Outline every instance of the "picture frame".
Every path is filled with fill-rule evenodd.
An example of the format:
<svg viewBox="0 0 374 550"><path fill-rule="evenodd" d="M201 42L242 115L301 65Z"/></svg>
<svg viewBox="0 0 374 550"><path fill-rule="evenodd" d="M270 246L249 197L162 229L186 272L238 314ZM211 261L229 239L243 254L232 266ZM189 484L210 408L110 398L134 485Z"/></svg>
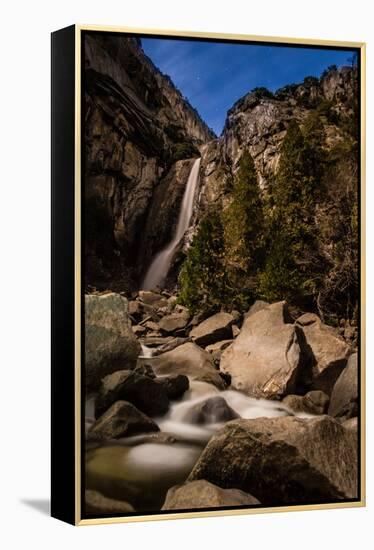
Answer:
<svg viewBox="0 0 374 550"><path fill-rule="evenodd" d="M262 36L185 32L185 31L161 31L162 30L132 29L126 27L95 26L95 25L74 25L52 33L52 69L51 68L52 94L51 116L52 134L51 134L52 152L52 301L51 319L52 319L51 344L51 516L74 525L91 525L92 524L128 522L128 521L163 520L163 519L192 518L193 517L223 516L224 515L268 513L276 512L365 506L365 44L363 43L341 41L317 40L316 39L296 39L297 38L264 37ZM306 48L308 51L327 51L355 53L355 66L352 70L356 71L356 88L354 88L352 94L357 100L357 111L354 111L352 117L357 117L356 163L353 170L357 178L357 197L355 200L357 206L357 227L353 231L357 233L357 274L356 279L357 295L356 311L347 314L347 320L354 316L356 321L349 321L343 328L339 324L334 328L324 328L334 322L321 323L324 306L321 306L321 316L304 318L305 326L301 320L300 312L305 315L318 315L310 312L307 307L291 304L292 323L291 320L284 320L287 315L283 304L276 315L282 315L282 325L278 332L292 330L292 338L296 338L301 349L300 338L306 338L309 348L313 348L315 364L318 366L317 351L313 348L313 338L319 339L314 334L309 337L307 333L310 322L323 327L318 329L323 331L322 339L329 337L335 331L332 337L340 341L334 345L344 347L344 360L337 356L331 360L333 383L329 380L328 384L323 376L320 385L303 379L303 389L326 394L331 404L332 391L339 377L348 367L346 366L351 356L356 355L357 381L348 381L349 389L356 383L356 396L349 401L349 407L353 407L355 412L345 413L347 416L338 417L338 420L333 415L325 414L327 424L321 428L321 434L325 429L330 433L336 432L339 440L339 452L342 453L342 461L345 460L345 452L349 454L343 441L347 428L342 427L343 419L356 418L357 459L355 479L348 490L343 483L341 485L335 479L331 482L325 465L319 469L309 456L301 455L300 445L308 446L308 435L305 440L300 436L300 442L295 444L296 436L280 436L274 427L272 448L278 448L280 440L284 447L282 453L287 453L286 449L292 448L292 453L295 453L295 448L300 454L298 466L301 471L305 467L309 473L318 471L310 482L314 489L306 489L309 481L299 480L291 466L285 475L286 462L277 473L276 482L274 480L268 484L266 490L256 486L253 496L248 489L251 485L247 477L251 475L246 471L246 484L233 482L229 476L220 481L219 474L211 474L213 466L208 460L196 470L196 477L192 477L192 483L203 479L214 487L201 486L195 490L207 494L212 490L214 494L211 496L213 504L210 507L207 502L194 507L185 505L189 502L190 495L182 498L176 508L162 509L162 501L160 506L159 497L155 498L153 494L148 500L142 498L145 490L136 488L141 496L134 496L128 488L132 480L124 480L111 474L115 467L114 462L105 462L105 460L117 460L116 464L125 459L122 456L118 458L121 440L111 447L106 439L102 439L102 426L98 427L95 434L100 433L100 439L85 439L85 404L93 394L96 396L96 410L98 385L105 376L111 376L114 373L128 371L129 362L116 363L118 357L111 353L111 365L117 364L109 368L106 366L99 377L99 381L87 382L89 370L89 360L87 358L90 353L93 356L92 364L100 364L102 369L104 359L96 360L96 357L101 353L101 343L96 334L93 337L92 349L89 347L87 334L91 334L88 327L88 312L92 308L92 325L97 328L97 309L99 297L107 296L106 289L120 301L125 299L126 302L139 300L130 283L122 288L118 281L125 275L123 270L114 282L106 277L105 281L96 285L97 281L104 281L101 257L87 252L90 232L97 229L97 239L102 238L101 250L104 250L110 240L102 237L105 223L100 221L101 211L93 218L87 202L92 199L87 190L87 182L90 181L90 186L100 188L97 195L95 190L93 191L95 208L97 207L97 196L102 193L100 201L113 200L115 190L109 185L116 185L116 162L121 172L127 154L131 165L131 157L138 155L138 150L148 150L158 135L162 142L180 145L172 150L176 156L161 160L169 171L172 165L187 158L196 158L195 151L190 156L178 156L186 144L170 134L172 130L177 133L181 129L175 128L174 111L191 117L189 123L199 128L196 132L203 137L200 145L206 145L215 139L205 123L200 122L199 115L178 89L178 101L183 104L181 108L179 104L172 105L174 98L170 97L169 81L156 65L151 65L151 70L148 64L153 62L142 52L141 63L147 66L143 73L143 65L139 65L139 59L130 67L130 62L123 68L124 77L118 76L120 73L118 67L121 68L121 48L126 48L120 40L134 39L137 44L138 39L168 41L177 45L189 41L192 44L221 45L241 45L243 48L267 47L270 48L288 48L291 51ZM112 149L110 165L105 167L105 151L101 154L99 150L104 142L109 125L117 124L117 130L121 137L118 142L122 148L132 140L125 134L132 135L144 127L144 132L150 131L147 124L152 124L152 113L163 111L162 117L170 117L169 135L160 134L159 127L165 134L165 120L146 138L139 134L139 141L148 142L138 147L135 139L135 147L130 143L127 153L119 152L122 155L119 161L116 156L117 143L109 142ZM319 115L328 121L324 122L326 131L333 143L335 139L340 144L345 130L340 131L343 124L347 124L344 108L341 112L335 110L334 97L328 100L324 97L324 105L321 99ZM112 266L116 260L114 256L122 254L121 257L134 253L139 233L134 238L135 248L129 246L128 235L121 224L121 215L117 215L110 239L117 241L110 252L114 259L106 262ZM187 339L194 341L190 345L199 345L200 342L203 349L222 340L228 340L225 330L219 329L224 336L212 340L205 339L200 335L191 335L194 329L189 325L189 335L185 329L186 323L178 333L178 329L172 333L174 338L186 338L184 345L187 345ZM254 400L262 396L242 385L242 373L237 374L235 369L221 370L220 381L226 384L241 379L237 386L233 385L228 388L238 392L242 392ZM137 90L142 90L140 103L147 108L141 116L138 110L138 98L133 96L134 89L127 95L128 104L120 111L116 102L126 86L136 80ZM156 209L161 208L153 193L162 176L155 178L144 184L144 196L136 199L138 205L144 200L147 202L146 208L150 208L153 200ZM162 232L152 236L153 241L147 253L143 251L149 265L156 252L160 252L169 241ZM288 109L298 109L298 121L304 121L304 115L314 112L319 108L313 103L305 106L301 95L298 99L299 103L293 97L288 105ZM155 163L154 173L161 174L161 163L158 163L157 156L159 153L154 150L144 155L140 163L144 167L153 162ZM153 477L146 490L152 492L150 487L155 487L154 492L161 491L163 502L167 491L163 485L162 490L157 485L157 469L153 471L148 461L142 472L142 477L149 467ZM272 393L269 400L273 406L274 403L283 403L285 396L295 397L294 392L288 390L278 395L277 391ZM160 455L169 469L172 469L172 464L177 463L179 454L174 455L170 446L169 451ZM141 227L143 231L145 227L145 212L138 216L136 210L133 213L132 228ZM266 491L271 491L276 483L286 487L283 496L280 494L274 498L274 503ZM188 476L180 473L173 477L173 483L169 484L168 489L183 483ZM147 423L148 428L154 421L159 422L160 410L141 421ZM123 181L128 185L133 185L132 176L129 176L129 170L135 169L133 166L127 166ZM282 141L289 126L289 121L295 113L287 114L286 126L276 130L282 134ZM168 307L167 298L174 298L174 294L164 294L160 309ZM157 93L161 96L152 98L152 84L158 80L159 86ZM237 229L241 213L233 209L234 225ZM103 42L98 43L102 58L95 58L96 37ZM95 303L85 306L85 294L93 295ZM215 428L204 443L204 448L218 434ZM300 379L300 371L293 377L286 378L285 387L291 387L291 378ZM298 427L306 425L308 421L301 417L294 420ZM180 444L180 434L172 434L177 439L177 445L185 450L185 440ZM133 443L124 443L128 453L131 454L131 449L137 449L140 445L132 447ZM195 207L191 201L191 208L195 208L198 202L195 188L193 189L193 198ZM85 490L92 491L90 503L85 502ZM131 411L127 408L126 415L133 414L134 401L129 398ZM122 396L118 397L110 405L127 402ZM235 126L242 117L242 112L229 123ZM112 318L110 313L104 323L117 323L117 318ZM171 201L178 200L180 205L184 196L180 192L177 199L171 194ZM274 98L273 93L270 104L284 101L280 96ZM99 119L92 120L97 108L103 113ZM110 409L108 403L102 408L98 418ZM233 416L227 417L235 423L237 416L247 418L241 414L237 415L235 410ZM229 502L227 493L222 497L221 491L237 491L240 493L230 494ZM153 370L155 361L143 361L142 368L145 368L149 362ZM228 170L232 168L234 176L240 168L226 164ZM88 461L95 464L87 469L85 457L90 453ZM186 234L186 226L177 240L177 245ZM126 332L121 332L121 342L126 341L128 347ZM146 359L144 350L136 353L141 359ZM301 390L295 390L296 397L305 397ZM140 320L140 332L144 328L145 316ZM213 449L214 452L212 460L214 461L221 451ZM264 431L268 434L272 429L265 423ZM207 314L199 320L202 322L214 314ZM91 277L96 268L100 273L98 277ZM112 63L110 70L106 72L105 63ZM93 268L91 264L87 267L93 256L96 263ZM277 156L279 152L278 145L272 144ZM234 231L232 240L238 243L237 234ZM254 501L247 500L242 496L247 493ZM128 310L126 310L126 319L120 322L126 324L128 322ZM154 440L147 439L145 444L154 445ZM135 468L133 471L127 462L126 468L131 472L139 471ZM209 163L209 160L203 160L204 171ZM140 288L140 270L135 278L138 277L138 289ZM277 299L268 301L276 305L281 302ZM186 379L186 372L182 369L179 374ZM272 341L264 344L268 348L275 344ZM131 493L130 503L123 496ZM253 109L249 102L245 104L245 109ZM233 146L241 148L242 143L235 142ZM175 231L177 232L175 219L171 222ZM235 337L230 337L230 345L232 348ZM112 275L115 268L105 268ZM132 369L139 368L139 362L132 365ZM238 304L230 309L231 317ZM156 382L149 383L149 388L157 386ZM190 348L185 350L185 355L194 351ZM215 162L213 152L210 159L211 164ZM114 437L120 440L124 431ZM241 324L247 317L240 311L242 317ZM154 327L144 332L151 335ZM167 216L164 217L165 227L168 227ZM227 401L228 409L236 409ZM194 458L194 472L197 464L197 457ZM139 180L144 182L147 176L141 176ZM153 287L148 287L143 292L150 292ZM175 256L177 250L174 245L172 252ZM144 409L139 413L136 406L136 414L144 414ZM197 172L201 174L200 164L197 166ZM161 431L169 434L169 431L161 427ZM269 461L267 469L275 465ZM107 505L107 513L100 513ZM147 303L141 300L146 305L145 310L150 311ZM260 440L264 450L266 446L263 440ZM169 334L166 330L161 331L162 335ZM320 437L317 432L309 436ZM141 428L140 432L135 432L135 436L143 433ZM154 72L150 81L149 71ZM209 473L210 476L207 480L203 476ZM120 265L126 264L126 256ZM143 371L139 376L147 378ZM187 299L181 307L186 308ZM231 320L229 326L237 325ZM109 441L114 441L112 436L108 436ZM338 128L336 139L334 128ZM191 323L193 307L189 317ZM133 327L138 326L135 321L132 322ZM213 303L211 312L216 311ZM191 239L185 247L191 246ZM295 411L289 414L299 416ZM195 182L197 186L199 185L196 175ZM279 166L279 158L274 163ZM152 311L150 318L154 324ZM138 417L135 423L138 425L140 421ZM296 494L301 494L299 502ZM241 358L236 356L239 365ZM262 96L257 99L261 104ZM167 55L171 55L170 46ZM226 187L223 193L229 193ZM98 259L101 267L97 268ZM223 293L221 286L218 293ZM103 498L99 503L96 498ZM88 180L88 169L91 179ZM174 203L167 206L171 209ZM196 273L196 265L192 266ZM265 502L259 497L263 495ZM262 90L254 93L264 93ZM168 172L164 170L163 177ZM104 182L103 173L107 179ZM237 330L242 330L242 324ZM175 402L170 398L170 404ZM318 484L323 485L323 491ZM111 204L112 212L115 207ZM192 219L190 214L187 221ZM152 265L155 273L156 266ZM188 376L190 382L193 377ZM288 430L288 426L281 429ZM260 430L258 423L256 430ZM187 172L183 181L186 181ZM161 373L169 375L166 371ZM208 351L212 354L215 350ZM95 151L95 159L92 152ZM203 200L209 200L203 196ZM256 322L262 322L260 318ZM320 345L318 340L316 347ZM325 484L329 486L327 491ZM171 500L171 494L167 493ZM163 443L157 444L162 447ZM226 386L221 387L227 390ZM104 464L104 474L102 474Z"/></svg>

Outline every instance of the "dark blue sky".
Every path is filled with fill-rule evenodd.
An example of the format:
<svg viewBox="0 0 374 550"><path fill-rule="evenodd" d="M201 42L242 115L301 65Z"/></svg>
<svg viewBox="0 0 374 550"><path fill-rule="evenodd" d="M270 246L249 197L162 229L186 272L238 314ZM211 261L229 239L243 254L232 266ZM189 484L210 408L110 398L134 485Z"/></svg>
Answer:
<svg viewBox="0 0 374 550"><path fill-rule="evenodd" d="M307 76L311 75L319 77L323 70L333 63L339 66L347 64L347 59L352 56L352 52L339 50L267 46L263 45L251 45L204 42L184 40L150 39L142 38L142 45L145 52L162 72L169 75L181 92L199 112L207 124L219 135L222 130L227 111L237 100L255 87L264 86L273 91L287 84L300 82Z"/></svg>

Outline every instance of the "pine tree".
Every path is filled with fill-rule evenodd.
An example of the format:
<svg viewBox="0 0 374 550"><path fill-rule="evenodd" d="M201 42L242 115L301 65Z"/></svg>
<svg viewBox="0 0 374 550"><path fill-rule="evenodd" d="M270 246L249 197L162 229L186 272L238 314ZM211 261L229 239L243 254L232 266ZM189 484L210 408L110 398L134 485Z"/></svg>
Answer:
<svg viewBox="0 0 374 550"><path fill-rule="evenodd" d="M268 243L267 258L265 268L260 278L260 289L262 296L269 300L306 298L315 294L318 284L318 257L317 230L315 222L315 205L319 184L318 173L315 162L310 162L310 157L316 150L311 140L310 144L306 141L297 123L293 121L289 126L281 148L280 162L271 194L272 204L268 213Z"/></svg>
<svg viewBox="0 0 374 550"><path fill-rule="evenodd" d="M251 286L250 278L254 279L261 260L263 227L264 225L262 204L255 166L249 151L244 151L241 157L238 170L235 176L230 201L223 214L225 264L233 301L241 300L241 295L246 294L246 287Z"/></svg>
<svg viewBox="0 0 374 550"><path fill-rule="evenodd" d="M192 313L198 312L213 313L219 310L224 300L226 291L226 275L223 263L223 229L221 219L218 213L211 211L201 222L197 232L187 253L187 257L180 272L179 279L180 292L179 301L190 309Z"/></svg>

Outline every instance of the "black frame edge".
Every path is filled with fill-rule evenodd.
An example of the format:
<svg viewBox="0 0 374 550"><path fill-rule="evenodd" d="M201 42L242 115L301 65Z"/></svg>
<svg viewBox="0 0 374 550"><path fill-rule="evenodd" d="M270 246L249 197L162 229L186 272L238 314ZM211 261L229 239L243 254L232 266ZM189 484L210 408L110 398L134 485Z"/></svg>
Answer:
<svg viewBox="0 0 374 550"><path fill-rule="evenodd" d="M75 225L74 221L75 157L75 24L51 34L51 228L52 232L51 243L51 516L71 524L75 524L75 367L74 363L75 333L74 311L75 313L74 272L75 258L74 239Z"/></svg>

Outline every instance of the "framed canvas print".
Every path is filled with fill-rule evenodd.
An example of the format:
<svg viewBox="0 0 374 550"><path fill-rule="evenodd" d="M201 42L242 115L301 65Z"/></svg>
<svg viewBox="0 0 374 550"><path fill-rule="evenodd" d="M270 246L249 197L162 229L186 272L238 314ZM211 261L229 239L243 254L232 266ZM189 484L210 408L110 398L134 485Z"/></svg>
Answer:
<svg viewBox="0 0 374 550"><path fill-rule="evenodd" d="M73 524L83 524L355 506L365 504L364 417L364 274L365 48L359 43L141 30L73 25L52 34L52 516Z"/></svg>

